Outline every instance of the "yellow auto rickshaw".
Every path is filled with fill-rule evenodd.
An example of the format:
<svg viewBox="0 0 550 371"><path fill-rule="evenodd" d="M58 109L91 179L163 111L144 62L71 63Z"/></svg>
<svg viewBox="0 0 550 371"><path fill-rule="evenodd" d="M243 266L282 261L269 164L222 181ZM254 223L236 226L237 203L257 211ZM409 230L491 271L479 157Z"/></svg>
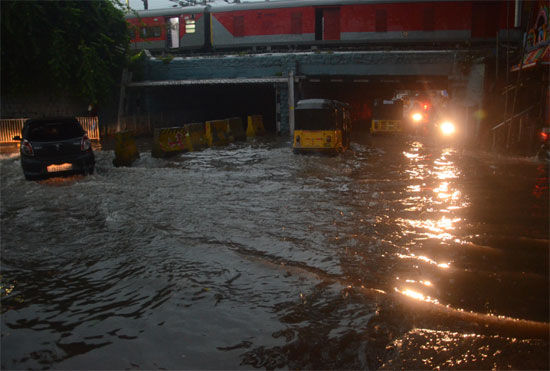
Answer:
<svg viewBox="0 0 550 371"><path fill-rule="evenodd" d="M312 151L336 153L345 151L349 146L350 142L351 118L348 104L333 100L323 99L307 99L298 102L295 111L295 128L294 133L293 148L295 152L303 152Z"/></svg>

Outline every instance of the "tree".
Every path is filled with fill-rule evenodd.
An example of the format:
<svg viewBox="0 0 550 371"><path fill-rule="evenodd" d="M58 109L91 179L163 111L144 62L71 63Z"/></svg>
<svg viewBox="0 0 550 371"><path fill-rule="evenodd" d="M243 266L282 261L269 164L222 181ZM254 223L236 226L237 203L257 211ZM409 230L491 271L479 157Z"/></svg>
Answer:
<svg viewBox="0 0 550 371"><path fill-rule="evenodd" d="M2 0L0 4L1 18L1 56L2 96L10 95L23 96L39 91L61 95L77 95L95 104L108 99L113 89L119 81L122 69L126 63L126 54L130 39L123 12L110 0L78 1L8 1Z"/></svg>

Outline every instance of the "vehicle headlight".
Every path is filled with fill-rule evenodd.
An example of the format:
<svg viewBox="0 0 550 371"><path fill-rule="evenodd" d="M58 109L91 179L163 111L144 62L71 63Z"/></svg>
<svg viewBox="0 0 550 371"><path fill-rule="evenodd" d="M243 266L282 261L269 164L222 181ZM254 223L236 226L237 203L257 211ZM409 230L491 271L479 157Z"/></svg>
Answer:
<svg viewBox="0 0 550 371"><path fill-rule="evenodd" d="M411 117L414 122L418 122L422 120L423 118L422 114L420 113L414 113Z"/></svg>
<svg viewBox="0 0 550 371"><path fill-rule="evenodd" d="M449 121L444 121L446 122L441 123L440 128L443 135L448 136L452 135L456 132L456 128L454 124L455 123L453 123Z"/></svg>

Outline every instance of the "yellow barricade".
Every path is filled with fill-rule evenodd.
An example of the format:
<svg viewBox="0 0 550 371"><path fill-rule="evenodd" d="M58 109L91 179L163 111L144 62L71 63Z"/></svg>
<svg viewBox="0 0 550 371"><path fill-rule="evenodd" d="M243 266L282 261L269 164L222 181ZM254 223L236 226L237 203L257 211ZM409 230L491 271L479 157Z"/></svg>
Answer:
<svg viewBox="0 0 550 371"><path fill-rule="evenodd" d="M195 151L204 148L208 147L208 142L205 136L205 123L190 123L183 126L187 129L187 133L189 140L189 151Z"/></svg>
<svg viewBox="0 0 550 371"><path fill-rule="evenodd" d="M372 133L397 133L403 131L401 124L401 120L372 120L370 131Z"/></svg>
<svg viewBox="0 0 550 371"><path fill-rule="evenodd" d="M239 117L235 117L233 118L227 119L228 123L228 129L231 135L233 136L234 140L245 141L247 137L246 133L244 129L242 119Z"/></svg>
<svg viewBox="0 0 550 371"><path fill-rule="evenodd" d="M115 158L113 161L113 165L117 167L122 166L130 166L136 159L140 157L135 141L134 132L130 131L124 131L115 133Z"/></svg>
<svg viewBox="0 0 550 371"><path fill-rule="evenodd" d="M212 120L205 123L206 128L206 132L205 136L208 143L210 147L228 144L234 140L230 134L228 128L228 120Z"/></svg>
<svg viewBox="0 0 550 371"><path fill-rule="evenodd" d="M263 117L260 115L250 115L252 116L248 116L248 122L247 129L246 133L247 137L252 137L265 135L265 131L263 123Z"/></svg>
<svg viewBox="0 0 550 371"><path fill-rule="evenodd" d="M187 128L185 127L159 128L155 128L154 133L152 155L154 157L163 157L168 154L173 153L173 154L185 151L189 151L191 147Z"/></svg>

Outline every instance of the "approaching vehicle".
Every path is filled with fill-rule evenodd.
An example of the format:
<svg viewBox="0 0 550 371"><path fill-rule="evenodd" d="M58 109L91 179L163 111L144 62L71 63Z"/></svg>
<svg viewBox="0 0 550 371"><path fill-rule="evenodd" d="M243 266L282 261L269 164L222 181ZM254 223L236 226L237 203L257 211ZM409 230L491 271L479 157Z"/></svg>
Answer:
<svg viewBox="0 0 550 371"><path fill-rule="evenodd" d="M406 122L407 130L411 133L417 135L426 135L428 134L431 115L431 104L427 99L423 100L413 99L408 99L408 104L404 106L404 119Z"/></svg>
<svg viewBox="0 0 550 371"><path fill-rule="evenodd" d="M295 111L295 125L293 147L295 152L299 152L316 151L334 153L342 152L349 148L351 125L351 118L348 104L332 100L322 99L307 99L298 102Z"/></svg>
<svg viewBox="0 0 550 371"><path fill-rule="evenodd" d="M52 118L30 119L25 122L22 129L22 137L16 136L13 140L20 140L21 163L24 175L27 180L36 179L53 175L59 175L76 173L93 174L95 165L95 158L89 137L76 118Z"/></svg>
<svg viewBox="0 0 550 371"><path fill-rule="evenodd" d="M250 48L282 48L334 47L355 45L363 48L367 46L410 43L426 45L440 44L454 47L458 43L494 43L497 33L505 36L507 28L512 31L514 12L509 9L509 1L500 0L488 2L463 0L459 1L352 0L288 0L284 1L239 2L225 5L197 5L177 8L146 10L128 13L125 17L130 25L131 44L134 49L148 49L153 52L205 50L222 50Z"/></svg>
<svg viewBox="0 0 550 371"><path fill-rule="evenodd" d="M404 131L403 124L403 102L400 100L377 100L374 101L371 126L370 130L371 134L388 133L400 133Z"/></svg>

